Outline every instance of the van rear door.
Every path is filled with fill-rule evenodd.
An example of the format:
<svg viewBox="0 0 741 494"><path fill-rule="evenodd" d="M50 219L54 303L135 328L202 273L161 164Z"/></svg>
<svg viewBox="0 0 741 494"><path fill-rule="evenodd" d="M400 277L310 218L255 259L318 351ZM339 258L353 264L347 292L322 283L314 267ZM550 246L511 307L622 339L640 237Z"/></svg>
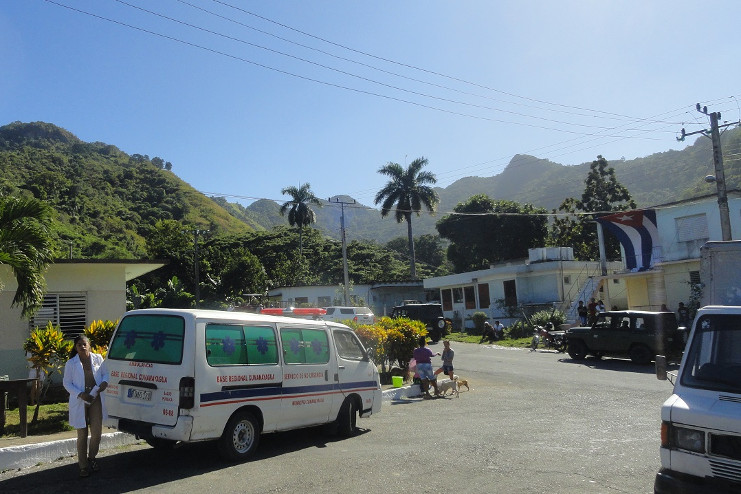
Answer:
<svg viewBox="0 0 741 494"><path fill-rule="evenodd" d="M181 315L130 312L122 319L112 339L107 358L110 380L106 393L106 404L110 418L131 420L151 424L174 426L178 419L180 378L193 375L193 352L185 350L193 348L193 334L186 332L187 320Z"/></svg>

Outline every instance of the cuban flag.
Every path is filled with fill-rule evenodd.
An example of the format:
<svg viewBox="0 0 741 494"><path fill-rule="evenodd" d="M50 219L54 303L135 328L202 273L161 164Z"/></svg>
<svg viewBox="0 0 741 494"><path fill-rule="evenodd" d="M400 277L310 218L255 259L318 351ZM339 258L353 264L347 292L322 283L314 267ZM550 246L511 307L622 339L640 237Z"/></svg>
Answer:
<svg viewBox="0 0 741 494"><path fill-rule="evenodd" d="M630 270L641 270L650 269L658 259L654 259L654 248L659 246L659 238L657 226L656 212L652 209L621 212L597 218L598 222L605 228L616 236L624 249L626 268Z"/></svg>

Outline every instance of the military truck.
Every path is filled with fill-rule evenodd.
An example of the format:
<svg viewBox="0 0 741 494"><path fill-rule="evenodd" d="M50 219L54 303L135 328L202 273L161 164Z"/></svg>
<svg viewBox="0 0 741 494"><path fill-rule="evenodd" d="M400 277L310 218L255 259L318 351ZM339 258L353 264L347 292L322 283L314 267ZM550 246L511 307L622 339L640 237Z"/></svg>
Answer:
<svg viewBox="0 0 741 494"><path fill-rule="evenodd" d="M679 328L675 314L671 312L658 312L627 310L599 313L592 327L574 327L566 331L565 336L567 340L567 351L573 360L581 360L590 355L600 358L604 356L627 357L637 364L649 364L657 354L664 355L672 361L678 362L681 358L685 342L684 328Z"/></svg>

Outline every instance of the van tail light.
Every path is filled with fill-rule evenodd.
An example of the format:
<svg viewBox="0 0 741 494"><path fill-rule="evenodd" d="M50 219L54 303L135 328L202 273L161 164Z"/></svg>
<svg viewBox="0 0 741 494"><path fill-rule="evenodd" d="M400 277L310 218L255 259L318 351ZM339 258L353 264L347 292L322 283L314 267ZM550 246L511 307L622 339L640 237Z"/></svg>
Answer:
<svg viewBox="0 0 741 494"><path fill-rule="evenodd" d="M194 407L194 397L195 379L192 377L184 377L180 379L179 388L179 408L184 409L190 409Z"/></svg>

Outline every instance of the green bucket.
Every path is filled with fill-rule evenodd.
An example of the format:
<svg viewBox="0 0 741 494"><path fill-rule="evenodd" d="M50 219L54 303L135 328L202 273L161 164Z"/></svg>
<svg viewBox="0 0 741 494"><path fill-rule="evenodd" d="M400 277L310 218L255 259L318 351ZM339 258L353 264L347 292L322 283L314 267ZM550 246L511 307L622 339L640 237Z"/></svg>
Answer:
<svg viewBox="0 0 741 494"><path fill-rule="evenodd" d="M394 388L399 388L403 386L403 377L401 376L392 376L392 384Z"/></svg>

